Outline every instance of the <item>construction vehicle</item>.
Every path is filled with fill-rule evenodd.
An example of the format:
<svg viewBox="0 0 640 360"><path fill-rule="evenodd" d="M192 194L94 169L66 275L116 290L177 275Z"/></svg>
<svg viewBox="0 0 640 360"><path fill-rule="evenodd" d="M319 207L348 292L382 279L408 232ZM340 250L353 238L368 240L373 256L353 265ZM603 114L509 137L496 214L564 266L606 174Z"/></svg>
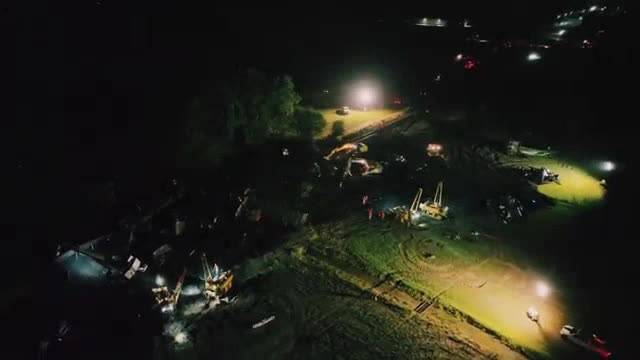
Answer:
<svg viewBox="0 0 640 360"><path fill-rule="evenodd" d="M182 286L187 272L185 268L179 278L175 288L173 291L170 291L167 286L163 286L151 289L158 307L159 305L162 312L170 312L174 310L178 302L180 294L182 290Z"/></svg>
<svg viewBox="0 0 640 360"><path fill-rule="evenodd" d="M342 107L336 110L336 113L339 115L349 115L350 111L349 107L345 106Z"/></svg>
<svg viewBox="0 0 640 360"><path fill-rule="evenodd" d="M344 177L348 176L352 176L352 172L351 172L353 164L358 164L357 173L363 176L371 175L376 174L381 174L383 170L383 166L379 163L374 161L369 161L365 159L361 158L349 158L344 173Z"/></svg>
<svg viewBox="0 0 640 360"><path fill-rule="evenodd" d="M218 266L214 264L214 271L212 272L207 260L205 252L203 253L201 258L203 267L204 277L204 294L207 300L212 300L215 302L219 302L221 298L229 292L232 286L233 276L230 271L225 271L223 272L219 271Z"/></svg>
<svg viewBox="0 0 640 360"><path fill-rule="evenodd" d="M326 160L331 160L334 156L356 153L363 153L368 151L368 146L363 143L346 143L341 146L334 148L328 155L323 158Z"/></svg>
<svg viewBox="0 0 640 360"><path fill-rule="evenodd" d="M420 202L423 193L423 189L419 188L409 210L400 218L409 225L415 224L415 221L423 215L430 217L437 220L442 220L447 217L448 207L442 205L443 182L439 182L433 199L424 203Z"/></svg>
<svg viewBox="0 0 640 360"><path fill-rule="evenodd" d="M448 207L443 206L442 199L443 187L443 183L444 182L440 181L437 186L435 194L432 200L428 201L421 205L421 208L426 215L432 218L439 220L446 218L448 211Z"/></svg>

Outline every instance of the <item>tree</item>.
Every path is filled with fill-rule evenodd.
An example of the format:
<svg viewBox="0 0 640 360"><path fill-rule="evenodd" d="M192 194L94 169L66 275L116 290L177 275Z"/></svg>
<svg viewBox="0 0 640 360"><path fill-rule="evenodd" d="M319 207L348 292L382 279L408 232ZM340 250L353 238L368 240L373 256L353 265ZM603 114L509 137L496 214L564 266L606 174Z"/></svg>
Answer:
<svg viewBox="0 0 640 360"><path fill-rule="evenodd" d="M297 107L294 115L295 121L295 127L297 131L297 135L303 138L310 139L322 132L326 125L326 121L322 115L318 112L312 109L303 107Z"/></svg>
<svg viewBox="0 0 640 360"><path fill-rule="evenodd" d="M331 133L331 137L337 138L344 135L345 131L345 127L344 122L343 120L336 120L332 125Z"/></svg>
<svg viewBox="0 0 640 360"><path fill-rule="evenodd" d="M310 138L319 133L325 125L324 120L319 113L299 106L301 100L290 77L285 75L271 79L258 70L250 69L233 76L227 81L217 86L211 91L194 99L188 109L182 151L183 156L193 160L205 160L216 163L230 152L233 144L246 145L259 145L270 138L297 137Z"/></svg>
<svg viewBox="0 0 640 360"><path fill-rule="evenodd" d="M281 137L296 132L293 114L301 99L295 91L292 79L288 76L278 77L271 81L262 73L254 69L250 69L241 75L240 79L225 91L228 108L229 127L237 134L242 133L245 143L258 145L270 137Z"/></svg>

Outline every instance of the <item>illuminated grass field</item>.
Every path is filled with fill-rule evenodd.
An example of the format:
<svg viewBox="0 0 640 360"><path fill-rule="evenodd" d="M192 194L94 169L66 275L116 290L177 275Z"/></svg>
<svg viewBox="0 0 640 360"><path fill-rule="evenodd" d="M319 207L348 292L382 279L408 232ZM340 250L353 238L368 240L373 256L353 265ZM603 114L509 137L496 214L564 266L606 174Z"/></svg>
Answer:
<svg viewBox="0 0 640 360"><path fill-rule="evenodd" d="M559 340L556 334L566 321L566 310L564 305L552 296L541 300L534 291L534 285L539 276L531 271L519 267L503 256L506 249L501 250L498 258L494 249L500 245L493 240L471 241L467 239L453 240L446 235L453 229L445 224L435 226L428 230L410 230L393 223L389 224L389 232L381 226L372 228L366 224L350 223L349 228L354 229L345 250L366 267L368 271L377 274L390 274L395 279L400 280L411 288L424 292L429 297L439 296L439 302L465 314L484 327L499 334L506 340L532 354L550 356L555 353ZM539 326L527 319L525 313L528 306L535 306L544 314ZM434 258L427 257L434 254Z"/></svg>
<svg viewBox="0 0 640 360"><path fill-rule="evenodd" d="M327 125L321 135L321 137L328 136L331 132L332 124L336 121L340 120L344 121L345 127L345 135L359 130L382 120L385 120L400 114L404 111L403 110L381 109L371 110L367 111L351 110L349 115L338 115L335 109L324 109L320 111L327 123Z"/></svg>
<svg viewBox="0 0 640 360"><path fill-rule="evenodd" d="M378 278L341 268L326 258L308 251L294 252L278 251L267 259L250 260L251 266L245 266L238 282L254 282L250 290L246 290L235 305L213 312L188 329L188 337L194 341L174 348L177 360L197 358L203 351L215 353L217 358L252 359L258 354L265 359L420 359L464 360L473 357L525 360L524 356L515 352L489 335L443 310L435 308L430 311L428 316L413 316L409 310L417 305L417 300L400 291L395 291L391 283L381 284ZM251 324L273 314L274 320L262 328L254 329ZM386 294L375 299L373 292L375 288ZM345 356L336 357L336 352Z"/></svg>
<svg viewBox="0 0 640 360"><path fill-rule="evenodd" d="M507 164L524 166L545 167L560 175L560 184L551 183L538 186L539 192L554 199L574 203L587 203L597 201L602 199L604 195L604 190L597 179L590 175L585 171L571 164L566 163L550 158L540 158L530 157L530 158L510 160Z"/></svg>

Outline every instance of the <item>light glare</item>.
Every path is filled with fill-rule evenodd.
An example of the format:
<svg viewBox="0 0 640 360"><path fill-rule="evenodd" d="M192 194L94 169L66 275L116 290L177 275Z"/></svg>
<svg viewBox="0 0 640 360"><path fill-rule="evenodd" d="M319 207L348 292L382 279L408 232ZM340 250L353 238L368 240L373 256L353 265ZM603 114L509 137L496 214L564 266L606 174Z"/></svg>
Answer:
<svg viewBox="0 0 640 360"><path fill-rule="evenodd" d="M540 59L541 57L538 53L534 52L533 52L529 54L527 58L528 61L535 61Z"/></svg>
<svg viewBox="0 0 640 360"><path fill-rule="evenodd" d="M359 93L359 97L361 102L366 105L371 103L373 101L374 97L373 93L370 89L366 88L362 89L361 89Z"/></svg>
<svg viewBox="0 0 640 360"><path fill-rule="evenodd" d="M539 281L536 285L536 291L539 297L547 297L549 294L551 290L549 286L545 283L541 281Z"/></svg>
<svg viewBox="0 0 640 360"><path fill-rule="evenodd" d="M615 169L615 165L613 162L609 161L604 161L601 166L603 170L607 171L611 171Z"/></svg>

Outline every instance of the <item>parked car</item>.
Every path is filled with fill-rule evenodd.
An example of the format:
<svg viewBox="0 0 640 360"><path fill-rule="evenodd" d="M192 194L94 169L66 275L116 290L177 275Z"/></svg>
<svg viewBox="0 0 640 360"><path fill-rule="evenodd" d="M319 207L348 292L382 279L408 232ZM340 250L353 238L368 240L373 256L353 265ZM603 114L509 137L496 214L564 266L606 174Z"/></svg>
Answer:
<svg viewBox="0 0 640 360"><path fill-rule="evenodd" d="M612 353L603 346L607 343L605 341L594 334L590 336L584 336L581 330L569 325L564 325L560 331L560 335L566 340L582 348L599 355L603 359L611 359Z"/></svg>
<svg viewBox="0 0 640 360"><path fill-rule="evenodd" d="M350 111L349 107L345 106L342 107L335 112L339 115L347 115L351 112Z"/></svg>

